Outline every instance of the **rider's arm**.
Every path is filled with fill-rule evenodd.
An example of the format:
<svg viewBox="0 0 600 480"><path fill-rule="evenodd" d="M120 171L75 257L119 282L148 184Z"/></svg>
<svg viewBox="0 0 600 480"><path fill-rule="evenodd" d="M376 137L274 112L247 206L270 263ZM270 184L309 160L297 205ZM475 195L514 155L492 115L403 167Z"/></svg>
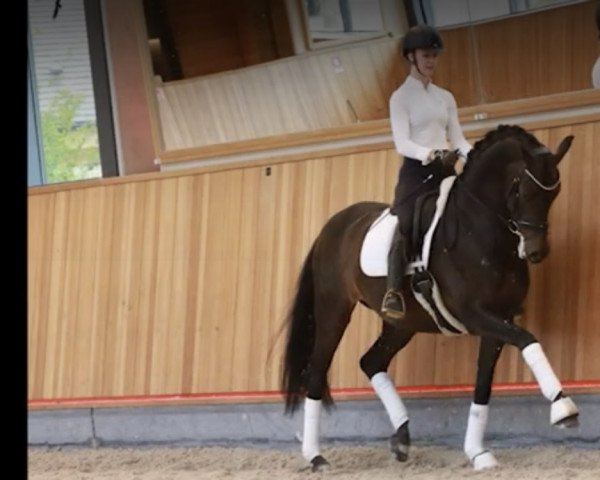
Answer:
<svg viewBox="0 0 600 480"><path fill-rule="evenodd" d="M465 138L459 122L456 102L453 96L449 93L448 98L448 125L447 127L448 137L453 148L458 149L460 153L460 159L464 162L466 162L467 156L472 147L470 143Z"/></svg>

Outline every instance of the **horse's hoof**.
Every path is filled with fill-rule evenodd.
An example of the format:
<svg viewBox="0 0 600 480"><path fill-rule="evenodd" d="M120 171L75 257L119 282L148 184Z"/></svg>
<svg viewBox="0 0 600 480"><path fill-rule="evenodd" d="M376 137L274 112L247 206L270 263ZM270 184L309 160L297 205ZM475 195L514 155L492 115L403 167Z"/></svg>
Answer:
<svg viewBox="0 0 600 480"><path fill-rule="evenodd" d="M575 414L558 421L555 425L559 427L560 428L576 428L580 426L579 417L579 413Z"/></svg>
<svg viewBox="0 0 600 480"><path fill-rule="evenodd" d="M579 426L579 422L578 417L579 413L577 407L570 397L562 397L552 403L551 407L550 424L565 428L571 428Z"/></svg>
<svg viewBox="0 0 600 480"><path fill-rule="evenodd" d="M326 460L323 456L319 455L317 456L311 460L311 466L312 464L311 471L314 472L325 472L330 470L331 466L327 460Z"/></svg>
<svg viewBox="0 0 600 480"><path fill-rule="evenodd" d="M408 459L408 453L403 452L398 450L399 451L394 451L396 460L400 462L406 462Z"/></svg>
<svg viewBox="0 0 600 480"><path fill-rule="evenodd" d="M471 459L473 466L476 471L494 468L498 466L498 462L497 461L492 453L486 450L478 455Z"/></svg>
<svg viewBox="0 0 600 480"><path fill-rule="evenodd" d="M406 422L398 428L395 434L390 437L390 448L391 452L395 455L397 461L402 462L407 461L408 457L410 443L410 439L408 427L408 422Z"/></svg>

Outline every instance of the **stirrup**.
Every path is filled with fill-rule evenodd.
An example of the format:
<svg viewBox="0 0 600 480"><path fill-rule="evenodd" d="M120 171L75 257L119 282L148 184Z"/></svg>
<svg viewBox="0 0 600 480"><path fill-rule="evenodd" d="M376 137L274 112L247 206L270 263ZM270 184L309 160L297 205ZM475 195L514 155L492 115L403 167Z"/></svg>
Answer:
<svg viewBox="0 0 600 480"><path fill-rule="evenodd" d="M404 298L401 292L397 290L389 289L386 293L383 299L381 308L381 312L386 316L391 319L398 320L403 319L405 315L406 309ZM388 301L395 296L398 301L399 305L399 309L393 308L395 309L390 308L387 304Z"/></svg>

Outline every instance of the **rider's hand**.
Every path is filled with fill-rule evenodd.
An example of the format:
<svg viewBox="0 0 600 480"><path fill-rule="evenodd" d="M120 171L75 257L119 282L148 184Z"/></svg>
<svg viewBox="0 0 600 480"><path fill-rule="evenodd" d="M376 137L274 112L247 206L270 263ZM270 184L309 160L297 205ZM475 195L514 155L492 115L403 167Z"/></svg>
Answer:
<svg viewBox="0 0 600 480"><path fill-rule="evenodd" d="M441 162L444 166L449 168L453 168L459 157L459 150L452 150L440 149L438 150L431 150L431 151L428 157L429 161L437 161Z"/></svg>
<svg viewBox="0 0 600 480"><path fill-rule="evenodd" d="M466 162L463 157L460 157L458 161L455 163L454 168L456 175L461 175L463 172Z"/></svg>

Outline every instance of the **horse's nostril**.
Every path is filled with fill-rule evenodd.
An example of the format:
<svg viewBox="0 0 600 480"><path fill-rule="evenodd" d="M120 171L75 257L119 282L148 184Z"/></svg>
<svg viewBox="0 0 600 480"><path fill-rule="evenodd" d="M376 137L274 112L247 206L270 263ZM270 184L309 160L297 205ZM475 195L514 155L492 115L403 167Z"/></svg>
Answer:
<svg viewBox="0 0 600 480"><path fill-rule="evenodd" d="M528 257L529 261L533 263L539 263L544 257L544 255L540 252L532 252Z"/></svg>

